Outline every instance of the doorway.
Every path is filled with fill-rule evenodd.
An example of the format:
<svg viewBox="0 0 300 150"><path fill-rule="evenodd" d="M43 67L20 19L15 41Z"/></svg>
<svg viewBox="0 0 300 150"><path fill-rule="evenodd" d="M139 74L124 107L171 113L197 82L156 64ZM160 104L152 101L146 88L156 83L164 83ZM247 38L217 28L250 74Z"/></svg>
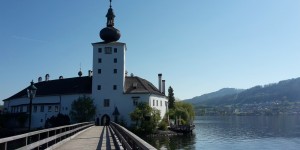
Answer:
<svg viewBox="0 0 300 150"><path fill-rule="evenodd" d="M102 116L101 121L101 126L108 126L110 122L110 117L106 114Z"/></svg>

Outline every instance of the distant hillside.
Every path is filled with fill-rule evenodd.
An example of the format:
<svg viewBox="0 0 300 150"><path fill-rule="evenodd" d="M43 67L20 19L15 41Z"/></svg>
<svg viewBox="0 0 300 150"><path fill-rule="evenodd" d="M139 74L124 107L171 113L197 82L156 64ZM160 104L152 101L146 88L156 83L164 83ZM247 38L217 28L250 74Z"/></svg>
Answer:
<svg viewBox="0 0 300 150"><path fill-rule="evenodd" d="M192 104L196 104L200 103L204 101L210 100L218 97L222 97L227 95L231 95L239 93L243 91L242 89L228 88L224 88L219 90L218 91L206 94L202 94L204 95L193 97L195 98L185 100L185 102L192 103Z"/></svg>
<svg viewBox="0 0 300 150"><path fill-rule="evenodd" d="M277 102L300 102L300 78L295 78L297 79L292 79L281 81L277 83L270 84L262 86L256 86L241 92L237 92L236 94L230 94L212 98L208 99L201 99L196 105L218 106L225 105L233 105L254 104L260 103Z"/></svg>

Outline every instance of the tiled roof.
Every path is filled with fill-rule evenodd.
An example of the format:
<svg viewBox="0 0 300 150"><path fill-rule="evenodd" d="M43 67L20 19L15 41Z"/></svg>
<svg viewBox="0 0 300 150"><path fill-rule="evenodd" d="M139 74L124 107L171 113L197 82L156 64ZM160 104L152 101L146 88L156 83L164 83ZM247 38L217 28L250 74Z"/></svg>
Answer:
<svg viewBox="0 0 300 150"><path fill-rule="evenodd" d="M71 94L75 94L92 93L92 77L91 77L85 76L87 77L79 77L62 79L45 81L39 82L34 84L37 88L38 89L36 95L37 96L63 95ZM126 77L125 80L125 94L146 93L152 94L163 95L153 84L146 80L136 76L134 77ZM17 98L27 97L27 90L28 86L26 88L12 96L4 100L4 101Z"/></svg>
<svg viewBox="0 0 300 150"><path fill-rule="evenodd" d="M152 83L144 79L134 76L136 77L126 77L125 88L125 93L148 93L152 94L163 95Z"/></svg>
<svg viewBox="0 0 300 150"><path fill-rule="evenodd" d="M59 95L63 95L81 93L92 93L92 78L87 76L85 77L79 77L62 79L45 81L39 82L34 84L37 88L36 96L40 96ZM5 100L15 99L16 98L27 97L27 88L29 87L26 87L26 88L16 94L12 96Z"/></svg>

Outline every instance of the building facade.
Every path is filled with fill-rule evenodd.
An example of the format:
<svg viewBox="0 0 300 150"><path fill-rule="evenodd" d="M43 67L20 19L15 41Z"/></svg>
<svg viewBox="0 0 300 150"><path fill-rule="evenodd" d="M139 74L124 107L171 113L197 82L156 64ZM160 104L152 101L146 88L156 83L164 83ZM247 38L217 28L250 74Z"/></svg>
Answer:
<svg viewBox="0 0 300 150"><path fill-rule="evenodd" d="M114 21L115 15L111 6L111 4L106 15L107 19L106 27L101 30L100 33L101 42L92 43L93 49L93 70L88 72L88 76L82 76L81 70L78 74L78 77L64 79L62 76L55 80L50 80L49 74L46 75L44 82L40 76L38 82L34 84L37 88L36 96L32 102L32 119L31 128L43 128L47 119L60 113L68 115L70 111L72 102L80 97L87 96L92 98L97 109L95 120L99 124L104 125L110 121L114 121L116 115L129 124L131 123L130 117L130 113L133 112L138 103L143 102L147 103L152 107L160 110L161 117L164 117L168 106L167 98L165 95L165 80L162 80L162 75L158 73L158 88L148 81L142 78L133 75L127 76L125 62L127 48L125 43L118 42L121 36L120 31L114 27ZM29 113L29 98L27 98L27 87L25 89L4 100L4 112L9 113Z"/></svg>

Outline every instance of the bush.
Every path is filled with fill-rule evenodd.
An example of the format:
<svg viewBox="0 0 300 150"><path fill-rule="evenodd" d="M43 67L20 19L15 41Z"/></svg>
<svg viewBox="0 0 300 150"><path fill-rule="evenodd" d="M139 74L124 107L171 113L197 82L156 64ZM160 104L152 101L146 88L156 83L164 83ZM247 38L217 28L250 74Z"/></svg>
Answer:
<svg viewBox="0 0 300 150"><path fill-rule="evenodd" d="M70 119L68 115L60 114L56 115L58 116L53 116L49 119L46 120L45 124L45 128L58 127L58 126L69 125L70 123Z"/></svg>
<svg viewBox="0 0 300 150"><path fill-rule="evenodd" d="M167 130L168 123L163 120L163 121L160 122L158 126L159 130Z"/></svg>

